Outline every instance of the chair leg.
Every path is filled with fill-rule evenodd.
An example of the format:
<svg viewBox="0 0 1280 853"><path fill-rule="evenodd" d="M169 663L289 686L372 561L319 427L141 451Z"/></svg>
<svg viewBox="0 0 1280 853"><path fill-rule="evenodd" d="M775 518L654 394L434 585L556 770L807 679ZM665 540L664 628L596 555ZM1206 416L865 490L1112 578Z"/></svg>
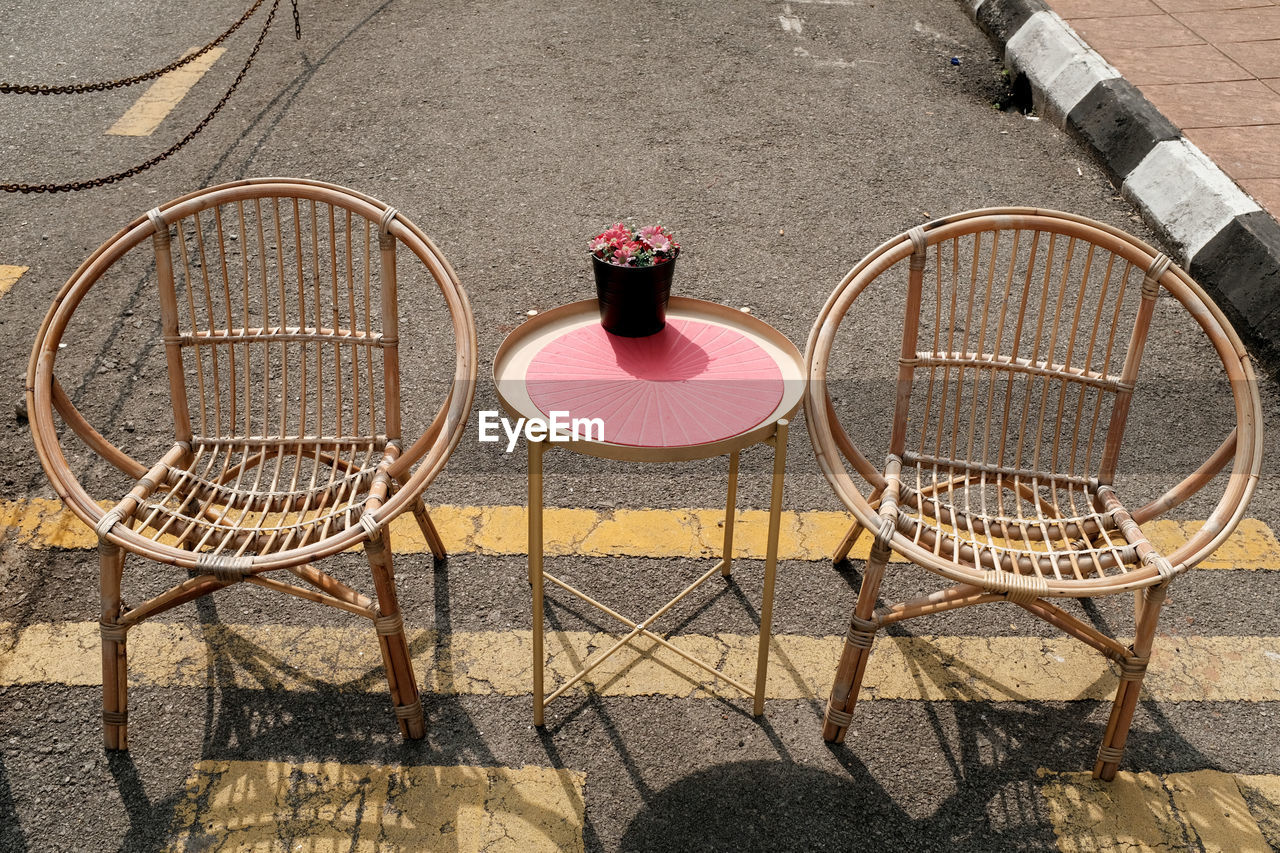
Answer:
<svg viewBox="0 0 1280 853"><path fill-rule="evenodd" d="M442 539L429 514L421 495L413 504L413 514L434 558L438 560L446 559L447 555Z"/></svg>
<svg viewBox="0 0 1280 853"><path fill-rule="evenodd" d="M876 546L872 548L844 645L824 720L823 737L828 742L842 743L849 726L877 628L872 618L881 581L890 553L889 549Z"/></svg>
<svg viewBox="0 0 1280 853"><path fill-rule="evenodd" d="M100 628L102 651L104 744L107 750L127 750L127 656L126 637L128 626L118 624L121 608L121 585L125 551L105 540L99 540L101 617Z"/></svg>
<svg viewBox="0 0 1280 853"><path fill-rule="evenodd" d="M374 621L381 649L393 707L403 736L410 739L421 739L425 734L424 715L394 585L394 573L389 538L383 529L376 539L367 540L365 547L378 599L379 614Z"/></svg>
<svg viewBox="0 0 1280 853"><path fill-rule="evenodd" d="M1159 614L1167 593L1167 582L1139 592L1135 638L1130 654L1120 661L1121 678L1104 737L1093 771L1093 777L1109 782L1115 778L1122 757L1150 655Z"/></svg>
<svg viewBox="0 0 1280 853"><path fill-rule="evenodd" d="M863 528L860 522L855 521L846 533L833 553L832 559L832 563L838 565L846 559L863 532Z"/></svg>
<svg viewBox="0 0 1280 853"><path fill-rule="evenodd" d="M832 561L836 566L845 560L862 534L864 529L860 522L854 521L833 553ZM883 493L883 487L876 487L871 494L869 500L873 507L878 507L878 503Z"/></svg>

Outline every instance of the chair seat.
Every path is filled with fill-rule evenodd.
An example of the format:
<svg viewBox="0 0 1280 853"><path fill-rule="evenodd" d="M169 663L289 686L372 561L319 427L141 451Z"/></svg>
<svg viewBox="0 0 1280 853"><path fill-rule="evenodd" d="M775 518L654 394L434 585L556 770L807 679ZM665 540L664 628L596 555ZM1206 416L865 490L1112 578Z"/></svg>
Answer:
<svg viewBox="0 0 1280 853"><path fill-rule="evenodd" d="M903 470L897 529L900 533L941 558L977 569L996 570L1061 582L1080 581L1125 574L1142 567L1135 542L1130 542L1118 525L1116 510L1101 511L1096 485L1064 478L1060 479L1040 475L994 471L941 472L939 468L918 463Z"/></svg>
<svg viewBox="0 0 1280 853"><path fill-rule="evenodd" d="M395 460L386 453L386 437L368 436L328 440L305 438L264 441L224 439L196 440L183 464L166 464L164 479L146 498L135 514L135 530L157 542L164 541L212 555L263 555L295 549L359 525L375 474Z"/></svg>

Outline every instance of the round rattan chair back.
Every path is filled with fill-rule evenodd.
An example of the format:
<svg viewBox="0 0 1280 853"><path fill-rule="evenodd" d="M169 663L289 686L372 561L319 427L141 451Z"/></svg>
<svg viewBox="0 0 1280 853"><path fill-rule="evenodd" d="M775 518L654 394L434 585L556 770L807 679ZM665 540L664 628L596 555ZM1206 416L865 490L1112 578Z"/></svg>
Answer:
<svg viewBox="0 0 1280 853"><path fill-rule="evenodd" d="M1108 536L1099 519L1111 511L1093 497L1099 487L1114 486L1126 422L1158 293L1170 294L1196 322L1216 351L1233 398L1236 426L1204 464L1159 497L1128 513L1140 525L1184 502L1230 463L1226 486L1204 525L1170 554L1164 574L1193 566L1211 553L1238 524L1255 487L1261 463L1261 405L1251 359L1220 309L1186 273L1144 242L1102 223L1055 211L1005 208L979 210L940 219L886 241L856 266L830 296L811 332L806 355L806 419L821 471L858 522L875 532L883 525L882 507L872 505L886 479L854 444L831 403L827 376L829 359L840 334L871 334L869 327L847 320L860 294L889 281L906 284L905 312L890 444L912 502L941 515L945 534L963 539L954 552L938 546L938 532L894 533L893 549L915 562L963 584L989 582L994 568L1044 581L1044 595L1091 596L1160 583L1162 569L1136 555L1121 536ZM1014 551L1055 551L1055 543L1066 543L1060 554L1029 560L1000 546L1015 543ZM1081 534L1092 537L1093 547L1079 547Z"/></svg>
<svg viewBox="0 0 1280 853"><path fill-rule="evenodd" d="M408 507L437 475L461 436L472 403L477 364L474 323L466 297L447 261L424 234L390 207L353 191L312 181L256 179L210 188L170 202L137 219L92 254L60 292L38 334L29 369L31 424L38 453L58 494L82 520L131 552L191 569L217 555L251 556L259 569L297 565L349 548ZM64 455L53 413L57 412L96 453L133 478L145 478L150 468L101 436L76 410L56 379L56 360L72 315L104 273L132 251L155 252L156 309L160 315L176 444L154 484L114 517L75 477ZM454 350L453 379L434 419L421 436L402 437L396 266L405 248L424 265L444 296ZM394 494L374 485L375 473L387 453L396 457L386 466Z"/></svg>

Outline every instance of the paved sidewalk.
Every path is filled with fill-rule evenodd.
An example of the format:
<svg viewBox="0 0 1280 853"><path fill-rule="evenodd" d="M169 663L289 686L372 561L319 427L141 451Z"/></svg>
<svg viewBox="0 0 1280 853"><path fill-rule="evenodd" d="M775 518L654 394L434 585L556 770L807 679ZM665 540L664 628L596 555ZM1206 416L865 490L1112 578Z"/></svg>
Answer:
<svg viewBox="0 0 1280 853"><path fill-rule="evenodd" d="M1280 3L1269 0L1049 0L1049 6L1124 76L1271 215L1280 220Z"/></svg>

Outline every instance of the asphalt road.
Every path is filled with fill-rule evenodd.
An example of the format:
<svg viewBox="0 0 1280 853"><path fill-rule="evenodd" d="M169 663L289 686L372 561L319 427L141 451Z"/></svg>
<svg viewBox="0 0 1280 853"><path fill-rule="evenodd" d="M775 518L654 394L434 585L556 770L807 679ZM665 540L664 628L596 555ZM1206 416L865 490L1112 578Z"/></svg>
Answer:
<svg viewBox="0 0 1280 853"><path fill-rule="evenodd" d="M1134 212L1074 141L1036 117L995 107L1011 97L995 52L954 0L710 3L364 2L302 3L302 41L294 41L285 3L248 74L223 111L182 151L139 176L86 192L0 198L0 263L29 268L0 302L0 500L53 498L14 406L20 401L29 345L55 291L95 247L142 211L195 188L249 176L307 176L353 187L392 204L429 234L455 267L476 312L483 366L526 314L592 295L585 240L616 218L662 220L683 243L675 292L749 309L802 347L818 309L849 267L886 238L937 215L996 204L1073 210L1152 239ZM165 846L195 762L223 760L565 768L586 773L583 839L588 850L1045 849L1055 835L1036 788L1038 770L1089 770L1110 702L875 701L862 704L847 747L823 745L818 701L775 699L759 722L737 701L594 695L553 707L544 732L530 726L528 697L427 695L428 740L402 744L379 694L143 685L131 692L132 753L110 757L101 750L97 688L48 683L0 688L0 850L142 850ZM111 78L158 66L215 36L244 10L238 3L0 3L0 80L45 83ZM0 96L0 182L64 182L116 173L163 150L197 124L232 82L261 26L265 6L150 138L104 135L139 90L48 97ZM1208 768L1247 774L1280 774L1274 702L1143 702L1124 767L1166 774ZM98 318L68 361L89 417L143 441L161 436L153 385L159 349L144 346L156 308L125 281L101 293ZM1161 487L1211 441L1222 389L1201 378L1210 363L1171 311L1147 367L1154 388L1130 434L1132 469ZM427 554L399 558L406 622L447 632L529 629L523 557L458 554L436 569ZM595 509L713 507L723 500L723 462L631 467L560 454L548 458L547 505ZM32 550L10 541L0 557L0 620L17 626L97 619L96 560L90 550ZM1163 621L1171 632L1274 638L1280 598L1270 572L1216 572L1180 580ZM782 564L776 631L813 637L843 633L861 567L792 561ZM523 504L524 459L477 442L472 428L428 496L432 504ZM165 616L182 623L346 624L345 616L242 589ZM628 558L562 559L565 573L595 574L598 589L643 608L697 564ZM739 583L674 617L689 632L752 632L759 575L748 562ZM790 448L786 505L795 510L837 510L798 421ZM974 610L911 630L978 636L1051 636L1040 624ZM421 351L407 358L424 390L434 383L431 316L408 308ZM744 456L742 506L767 507L768 451ZM1249 514L1280 530L1280 496L1266 477ZM870 315L850 351L881 356L874 331L890 327L888 310ZM552 613L563 629L609 628L568 606ZM1123 626L1129 602L1099 601L1094 616ZM499 408L483 368L475 409ZM895 595L927 587L919 571L895 581ZM1264 412L1274 421L1277 387L1263 377ZM138 582L146 589L164 580L149 566Z"/></svg>

